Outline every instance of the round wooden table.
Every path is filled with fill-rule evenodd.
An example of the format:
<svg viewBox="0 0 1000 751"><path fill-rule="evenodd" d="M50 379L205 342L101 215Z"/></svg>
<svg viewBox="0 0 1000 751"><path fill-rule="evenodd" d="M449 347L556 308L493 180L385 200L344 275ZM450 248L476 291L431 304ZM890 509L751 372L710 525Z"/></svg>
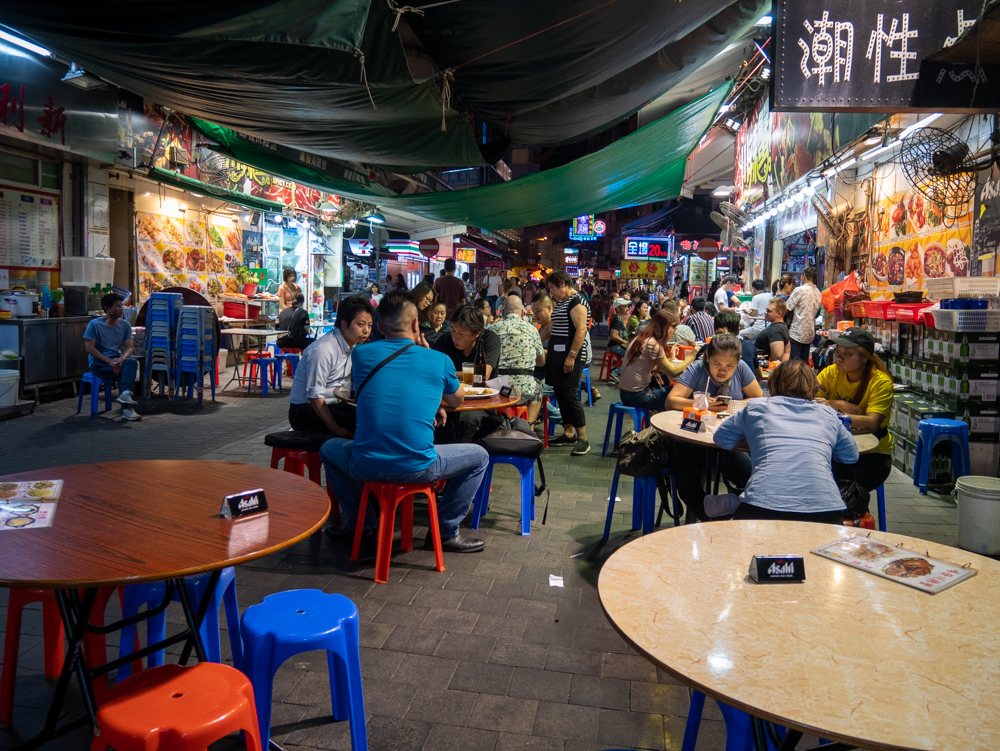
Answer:
<svg viewBox="0 0 1000 751"><path fill-rule="evenodd" d="M176 579L232 566L279 551L311 535L322 525L330 511L329 497L320 485L292 473L236 463L161 460L112 462L56 467L3 476L0 481L62 479L64 484L52 527L12 532L3 538L0 553L0 586L36 588L94 587ZM263 487L269 507L267 514L234 521L219 516L225 495Z"/></svg>
<svg viewBox="0 0 1000 751"><path fill-rule="evenodd" d="M463 404L456 408L449 407L443 400L441 406L448 412L464 412L499 409L517 405L522 397L514 390L509 398L498 395L489 398L471 399L467 397ZM336 388L332 394L338 399L351 404L355 404L356 400L350 397L348 392Z"/></svg>
<svg viewBox="0 0 1000 751"><path fill-rule="evenodd" d="M1000 563L962 550L895 534L872 532L871 539L928 552L930 556L959 564L971 562L978 575L934 595L808 553L812 550L858 531L832 525L771 521L728 521L675 527L636 539L613 554L602 567L598 590L605 613L626 640L655 664L700 691L727 704L798 731L874 749L984 750L1000 747L1000 579ZM799 554L805 558L806 582L799 584L755 585L746 575L753 554Z"/></svg>
<svg viewBox="0 0 1000 751"><path fill-rule="evenodd" d="M719 448L714 442L714 433L716 426L709 426L704 433L694 433L680 428L684 413L674 410L654 414L650 421L652 426L662 433L685 442L714 448ZM879 441L873 434L858 433L853 435L858 445L859 453L864 454L872 452L877 448ZM719 422L725 419L725 413L721 413ZM747 449L736 449L745 451Z"/></svg>
<svg viewBox="0 0 1000 751"><path fill-rule="evenodd" d="M237 463L162 460L111 462L48 468L0 477L0 481L64 480L52 527L14 531L5 537L0 559L0 586L55 590L68 644L67 655L43 731L25 745L31 749L80 725L80 720L56 729L71 676L77 675L89 721L96 727L96 701L90 681L128 663L175 644L184 644L180 663L185 664L192 648L201 662L207 658L198 632L222 569L262 557L294 544L317 531L329 515L331 502L321 486L295 474ZM177 591L189 628L122 658L100 665L85 665L80 646L86 631L96 632L89 622L99 587L167 581L163 604L129 620L135 622L163 610ZM268 504L268 512L234 520L219 515L226 495L263 488ZM184 577L208 572L212 573L200 603L193 602L183 581ZM127 625L122 620L96 633L107 633Z"/></svg>

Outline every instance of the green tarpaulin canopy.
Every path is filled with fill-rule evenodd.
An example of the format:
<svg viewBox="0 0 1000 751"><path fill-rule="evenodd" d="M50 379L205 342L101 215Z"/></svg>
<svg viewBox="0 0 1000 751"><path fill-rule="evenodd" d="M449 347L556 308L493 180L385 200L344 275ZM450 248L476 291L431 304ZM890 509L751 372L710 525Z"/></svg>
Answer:
<svg viewBox="0 0 1000 751"><path fill-rule="evenodd" d="M147 172L147 177L163 184L183 190L210 195L215 198L253 210L280 213L286 207L283 203L247 195L239 192L219 187L163 169L153 167Z"/></svg>
<svg viewBox="0 0 1000 751"><path fill-rule="evenodd" d="M503 184L458 191L376 197L368 191L355 190L345 181L334 182L324 173L242 140L236 134L221 128L208 128L203 123L196 126L248 164L276 175L348 197L402 210L444 223L468 224L494 230L545 223L581 215L676 198L680 195L687 159L716 115L728 88L722 87L601 150L558 168L533 174Z"/></svg>

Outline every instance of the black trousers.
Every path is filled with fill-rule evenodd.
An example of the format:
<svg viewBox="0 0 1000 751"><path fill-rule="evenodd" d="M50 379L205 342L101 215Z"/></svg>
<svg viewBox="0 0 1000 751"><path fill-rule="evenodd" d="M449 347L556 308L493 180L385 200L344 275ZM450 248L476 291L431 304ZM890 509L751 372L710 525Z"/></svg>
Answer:
<svg viewBox="0 0 1000 751"><path fill-rule="evenodd" d="M833 476L838 480L852 480L871 493L884 483L891 473L891 458L889 454L875 453L861 455L858 462L854 464L844 464L833 461Z"/></svg>
<svg viewBox="0 0 1000 751"><path fill-rule="evenodd" d="M316 413L310 403L289 405L289 423L293 430L298 431L317 433L328 433L329 429ZM337 424L351 433L355 432L357 421L356 409L354 405L341 402L327 402L325 406Z"/></svg>
<svg viewBox="0 0 1000 751"><path fill-rule="evenodd" d="M577 428L586 426L586 419L582 404L579 399L579 387L583 366L581 359L577 359L573 371L567 374L561 371L565 357L558 364L558 371L555 367L547 369L546 381L552 388L562 415L562 425Z"/></svg>
<svg viewBox="0 0 1000 751"><path fill-rule="evenodd" d="M706 467L709 453L709 448L675 440L675 461L672 468L678 493L685 505L699 521L709 521L704 509ZM753 471L749 456L745 453L736 451L722 451L721 463L722 474L730 484L738 488L745 488ZM727 492L721 485L720 492Z"/></svg>
<svg viewBox="0 0 1000 751"><path fill-rule="evenodd" d="M810 513L800 513L776 511L762 508L746 503L741 503L733 516L733 520L783 520L843 525L843 520L847 510Z"/></svg>

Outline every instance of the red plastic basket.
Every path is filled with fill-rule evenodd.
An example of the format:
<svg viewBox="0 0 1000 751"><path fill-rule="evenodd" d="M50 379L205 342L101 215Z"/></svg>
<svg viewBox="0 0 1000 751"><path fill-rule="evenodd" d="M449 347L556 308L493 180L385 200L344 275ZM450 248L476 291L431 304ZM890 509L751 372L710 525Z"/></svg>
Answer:
<svg viewBox="0 0 1000 751"><path fill-rule="evenodd" d="M865 317L865 302L857 302L850 304L850 310L852 318L856 318L854 319Z"/></svg>
<svg viewBox="0 0 1000 751"><path fill-rule="evenodd" d="M920 311L932 305L932 303L911 303L909 304L893 304L890 308L890 318L893 318L901 323L924 323L924 316Z"/></svg>
<svg viewBox="0 0 1000 751"><path fill-rule="evenodd" d="M864 312L866 317L878 319L891 319L889 312L890 307L893 303L890 301L864 301Z"/></svg>
<svg viewBox="0 0 1000 751"><path fill-rule="evenodd" d="M255 322L260 314L261 306L257 305L251 305L230 301L223 301L223 312L225 316L238 319L247 319Z"/></svg>

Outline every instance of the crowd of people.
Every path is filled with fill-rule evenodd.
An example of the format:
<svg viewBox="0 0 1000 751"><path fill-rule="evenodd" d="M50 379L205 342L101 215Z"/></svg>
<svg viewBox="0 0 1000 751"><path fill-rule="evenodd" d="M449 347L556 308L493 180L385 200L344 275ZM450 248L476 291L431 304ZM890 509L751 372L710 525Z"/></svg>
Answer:
<svg viewBox="0 0 1000 751"><path fill-rule="evenodd" d="M468 415L453 411L465 402L462 368L480 351L486 360L486 378L504 377L527 409L529 423L537 423L544 396L559 413L564 432L549 441L578 457L590 452L586 414L579 398L581 375L593 355L594 304L607 312L607 351L620 359L611 376L623 404L653 412L694 408L698 396L714 412L725 412L731 400L747 401L747 407L726 420L714 435L721 454L718 469L733 493L707 497L704 481L709 448L675 440L671 470L690 517L702 521L725 516L832 521L844 511L837 482L852 481L871 493L888 477L892 442L886 429L892 406L892 384L869 332L854 327L837 337L834 364L816 374L808 363L819 299L815 270L806 270L800 287L781 278L772 291L756 282L748 305L734 294L735 278L723 277L711 299L685 297L682 283L629 297L620 293L605 304L609 290L583 290L562 270L548 274L543 283L488 277L475 297L467 279L456 277L453 260L433 283L348 298L340 302L335 329L305 347L291 390L289 420L294 430L329 433L321 454L343 514L343 535L353 535L365 481L422 482L448 480L437 506L445 551L475 552L483 542L460 534L459 524L470 508L489 460L485 449L469 440ZM876 451L860 456L850 431L872 433L880 439ZM373 540L378 516L370 507L363 522L366 539ZM296 322L296 292L289 290L288 322ZM770 399L761 384L762 365L769 371ZM333 394L354 388L354 400L339 399Z"/></svg>

